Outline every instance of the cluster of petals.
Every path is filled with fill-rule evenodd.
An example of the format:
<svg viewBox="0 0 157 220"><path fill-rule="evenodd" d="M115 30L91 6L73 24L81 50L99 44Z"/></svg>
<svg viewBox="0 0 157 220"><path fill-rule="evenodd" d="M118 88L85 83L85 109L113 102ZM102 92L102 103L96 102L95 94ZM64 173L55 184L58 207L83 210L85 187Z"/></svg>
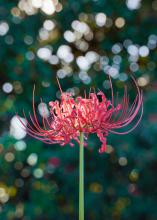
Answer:
<svg viewBox="0 0 157 220"><path fill-rule="evenodd" d="M102 153L106 151L106 138L109 133L122 134L126 134L133 130L139 123L141 119L143 111L143 102L142 93L139 88L134 78L133 79L136 90L136 96L134 100L130 106L129 99L126 86L124 89L124 93L123 97L121 101L119 101L118 96L115 97L112 86L111 80L110 79L111 95L111 100L108 100L103 92L99 91L98 93L90 92L88 98L79 96L74 99L71 93L61 91L61 96L60 101L49 101L50 112L50 116L46 117L43 105L43 116L41 121L38 120L35 108L34 99L34 92L33 95L33 115L30 114L30 120L28 121L24 113L25 118L28 125L26 125L19 119L23 125L29 135L42 141L48 144L59 144L63 146L67 144L74 145L73 140L79 142L80 133L83 132L86 138L90 133L96 133L98 137L102 143L101 147L99 148L99 152ZM128 126L135 118L136 121L131 128L121 132L117 130ZM141 112L137 120L136 117L139 111Z"/></svg>

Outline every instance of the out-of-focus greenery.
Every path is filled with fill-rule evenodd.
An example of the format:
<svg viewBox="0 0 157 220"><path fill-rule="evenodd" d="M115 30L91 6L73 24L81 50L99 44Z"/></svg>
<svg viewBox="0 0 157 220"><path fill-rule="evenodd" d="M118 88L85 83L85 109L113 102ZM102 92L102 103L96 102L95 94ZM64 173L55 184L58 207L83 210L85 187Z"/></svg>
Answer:
<svg viewBox="0 0 157 220"><path fill-rule="evenodd" d="M22 110L32 111L32 95L33 85L36 85L35 103L37 111L41 109L40 98L46 103L59 97L59 90L56 80L56 75L59 79L63 90L73 92L76 96L82 94L91 87L103 90L109 97L108 80L106 73L111 75L115 91L119 90L121 96L124 84L127 84L131 102L135 96L134 87L130 80L130 74L134 74L139 85L143 89L144 97L144 116L139 126L130 134L123 136L109 135L107 142L108 146L107 153L101 155L97 152L101 144L95 136L91 136L88 141L88 146L85 150L85 219L90 220L145 220L157 220L157 177L156 173L157 163L157 74L156 66L157 54L157 0L129 0L125 1L117 0L82 0L78 1L72 0L67 1L49 0L0 0L0 7L0 220L74 220L78 219L78 145L72 148L68 146L62 147L55 145L49 146L31 138L19 129L18 122L15 116L17 110L22 118Z"/></svg>

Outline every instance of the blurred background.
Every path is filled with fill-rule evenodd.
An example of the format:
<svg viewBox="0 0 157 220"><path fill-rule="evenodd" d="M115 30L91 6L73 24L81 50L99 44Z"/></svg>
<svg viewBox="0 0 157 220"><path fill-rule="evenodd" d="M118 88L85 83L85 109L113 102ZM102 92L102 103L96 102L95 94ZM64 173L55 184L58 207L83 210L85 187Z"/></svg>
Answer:
<svg viewBox="0 0 157 220"><path fill-rule="evenodd" d="M122 96L124 84L128 85L128 91L131 102L136 95L134 85L130 80L130 75L134 74L140 87L144 93L144 115L140 124L132 133L125 136L109 135L107 139L107 152L101 156L98 152L101 142L93 135L88 140L88 146L85 150L85 220L92 220L146 220L157 220L157 131L157 73L156 69L157 51L157 0L68 0L0 0L0 7L0 220L78 220L78 145L61 147L57 145L47 145L31 138L20 128L16 116L16 111L22 116L23 108L27 113L32 110L32 95L33 85L36 85L35 103L38 116L43 115L39 97L43 98L45 112L49 115L47 103L60 97L60 93L56 80L56 75L59 79L63 90L72 92L75 96L80 95L91 87L103 90L110 97L109 83L107 74L111 75L115 91L119 91Z"/></svg>

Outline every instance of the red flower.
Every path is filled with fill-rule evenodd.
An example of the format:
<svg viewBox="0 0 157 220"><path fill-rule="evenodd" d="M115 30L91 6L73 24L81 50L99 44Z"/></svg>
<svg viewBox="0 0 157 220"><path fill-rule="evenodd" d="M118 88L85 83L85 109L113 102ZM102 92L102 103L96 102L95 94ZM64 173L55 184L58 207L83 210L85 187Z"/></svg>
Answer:
<svg viewBox="0 0 157 220"><path fill-rule="evenodd" d="M61 145L69 144L73 146L72 140L79 142L79 136L81 131L87 136L91 133L96 133L102 144L101 148L99 150L100 154L106 150L106 138L109 133L122 134L126 134L132 131L139 123L141 119L143 112L143 98L142 93L139 88L134 78L132 78L136 86L137 94L131 106L129 108L129 98L127 92L127 87L124 88L124 94L123 98L121 102L118 101L118 96L116 96L116 102L114 95L111 80L110 81L111 90L112 96L112 101L108 100L103 92L99 91L97 94L93 92L89 92L89 97L80 97L80 96L75 99L73 98L71 93L63 93L60 87L61 93L61 101L53 101L49 102L50 110L50 118L43 116L42 121L42 128L40 125L37 118L35 109L34 100L34 90L33 93L33 116L30 114L31 123L28 122L24 112L24 116L27 122L27 126L19 119L27 131L29 135L42 141L48 144L55 144L57 143ZM119 129L127 126L134 120L138 113L141 108L141 113L139 118L132 128L123 132L116 131ZM44 116L44 107L43 109L43 114Z"/></svg>

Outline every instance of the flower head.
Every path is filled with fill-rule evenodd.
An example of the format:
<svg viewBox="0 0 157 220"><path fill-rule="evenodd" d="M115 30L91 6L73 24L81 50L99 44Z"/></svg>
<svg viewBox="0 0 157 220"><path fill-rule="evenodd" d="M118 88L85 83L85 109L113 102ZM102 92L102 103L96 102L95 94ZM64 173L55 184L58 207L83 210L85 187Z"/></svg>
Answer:
<svg viewBox="0 0 157 220"><path fill-rule="evenodd" d="M137 94L131 106L129 108L129 99L126 86L124 89L124 94L121 103L118 99L118 94L116 97L116 102L112 86L111 80L110 78L111 96L112 96L111 101L107 99L104 93L100 90L97 94L94 92L90 92L88 98L79 96L75 100L70 92L62 92L61 88L60 86L61 96L61 101L49 101L50 113L50 117L46 117L46 114L44 114L44 106L43 108L42 127L40 124L37 117L35 109L34 100L34 90L33 93L33 117L30 113L30 118L31 124L27 119L24 112L24 116L27 122L27 126L19 119L25 128L28 134L33 137L42 141L48 144L55 144L57 143L61 145L69 144L73 146L72 140L79 142L80 131L82 132L87 136L92 133L96 133L102 144L98 152L103 153L106 149L106 138L109 133L122 134L120 135L126 134L132 131L139 123L141 119L143 111L143 98L142 93L139 88L134 78L132 77L134 83L136 88ZM122 132L116 130L118 129L126 127L134 120L140 110L141 108L141 113L138 120L137 120L132 128Z"/></svg>

